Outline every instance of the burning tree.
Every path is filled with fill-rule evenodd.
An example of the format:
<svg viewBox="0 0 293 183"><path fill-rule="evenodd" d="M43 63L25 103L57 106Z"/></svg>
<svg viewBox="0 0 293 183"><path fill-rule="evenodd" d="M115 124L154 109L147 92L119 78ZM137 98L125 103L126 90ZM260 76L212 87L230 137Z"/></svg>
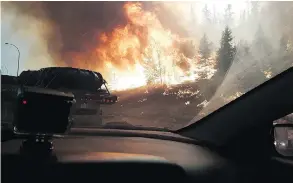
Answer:
<svg viewBox="0 0 293 183"><path fill-rule="evenodd" d="M140 87L149 84L166 84L170 85L177 84L188 81L194 81L199 78L198 71L210 73L214 73L214 68L212 63L199 64L195 62L197 55L196 49L191 37L180 35L168 29L159 18L155 10L145 10L141 3L133 3L129 2L124 4L123 8L127 24L118 26L109 32L103 32L98 34L98 45L85 53L75 55L73 63L77 67L89 67L104 74L112 89L121 90ZM86 63L80 60L87 60L90 62ZM201 65L205 65L204 69Z"/></svg>
<svg viewBox="0 0 293 183"><path fill-rule="evenodd" d="M151 60L147 61L144 65L144 70L146 78L147 85L151 85L156 83L160 78L160 69L157 64L156 64Z"/></svg>
<svg viewBox="0 0 293 183"><path fill-rule="evenodd" d="M147 85L157 84L158 83L163 84L163 79L165 75L164 71L165 71L164 67L162 64L162 57L161 59L162 52L161 54L162 50L160 48L160 44L154 40L152 38L152 44L151 49L147 49L149 50L145 52L144 56L146 59L144 63L143 64L144 72L146 77L146 81Z"/></svg>

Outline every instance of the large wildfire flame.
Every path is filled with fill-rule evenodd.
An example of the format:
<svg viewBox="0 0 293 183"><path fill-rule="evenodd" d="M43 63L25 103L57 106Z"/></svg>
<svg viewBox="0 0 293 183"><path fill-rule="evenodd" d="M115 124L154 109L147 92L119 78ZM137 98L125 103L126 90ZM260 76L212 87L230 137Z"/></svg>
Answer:
<svg viewBox="0 0 293 183"><path fill-rule="evenodd" d="M90 54L90 62L85 62L83 57L77 54L74 58L74 66L82 68L87 68L101 72L108 82L112 90L121 90L143 86L149 84L166 84L168 85L181 83L187 81L192 81L203 77L210 78L215 71L213 65L213 61L209 61L204 63L200 63L197 58L196 49L192 39L181 38L170 31L163 28L162 24L153 12L143 10L140 3L127 3L124 7L126 16L128 21L127 25L118 27L110 33L101 33L98 38L100 43Z"/></svg>

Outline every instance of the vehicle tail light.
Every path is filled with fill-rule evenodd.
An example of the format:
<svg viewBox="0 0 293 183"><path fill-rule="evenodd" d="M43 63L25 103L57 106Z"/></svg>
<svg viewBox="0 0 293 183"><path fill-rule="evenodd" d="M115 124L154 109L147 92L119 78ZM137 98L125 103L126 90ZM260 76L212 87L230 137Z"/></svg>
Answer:
<svg viewBox="0 0 293 183"><path fill-rule="evenodd" d="M105 98L101 100L101 103L104 104L112 104L116 102L117 102L117 98L115 95L114 97L112 96Z"/></svg>

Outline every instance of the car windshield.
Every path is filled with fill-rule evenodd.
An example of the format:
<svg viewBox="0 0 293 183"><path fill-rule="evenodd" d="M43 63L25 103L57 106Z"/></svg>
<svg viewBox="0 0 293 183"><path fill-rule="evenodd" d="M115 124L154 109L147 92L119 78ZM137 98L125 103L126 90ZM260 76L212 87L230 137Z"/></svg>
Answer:
<svg viewBox="0 0 293 183"><path fill-rule="evenodd" d="M77 101L72 108L71 116L75 127L96 127L121 128L148 127L175 130L194 123L280 73L293 66L293 2L253 1L207 1L185 2L121 2L1 2L1 73L5 81L2 85L2 90L17 85L16 76L26 85L73 92ZM10 95L5 95L2 104L2 122L11 120Z"/></svg>

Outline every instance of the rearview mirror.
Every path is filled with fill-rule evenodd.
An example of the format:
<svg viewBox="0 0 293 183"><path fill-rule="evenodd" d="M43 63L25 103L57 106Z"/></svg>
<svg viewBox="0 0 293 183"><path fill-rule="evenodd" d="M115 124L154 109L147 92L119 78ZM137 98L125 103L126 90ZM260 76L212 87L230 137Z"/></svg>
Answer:
<svg viewBox="0 0 293 183"><path fill-rule="evenodd" d="M293 124L286 123L288 124L275 124L273 128L274 144L276 151L280 154L284 156L291 157L293 157Z"/></svg>

